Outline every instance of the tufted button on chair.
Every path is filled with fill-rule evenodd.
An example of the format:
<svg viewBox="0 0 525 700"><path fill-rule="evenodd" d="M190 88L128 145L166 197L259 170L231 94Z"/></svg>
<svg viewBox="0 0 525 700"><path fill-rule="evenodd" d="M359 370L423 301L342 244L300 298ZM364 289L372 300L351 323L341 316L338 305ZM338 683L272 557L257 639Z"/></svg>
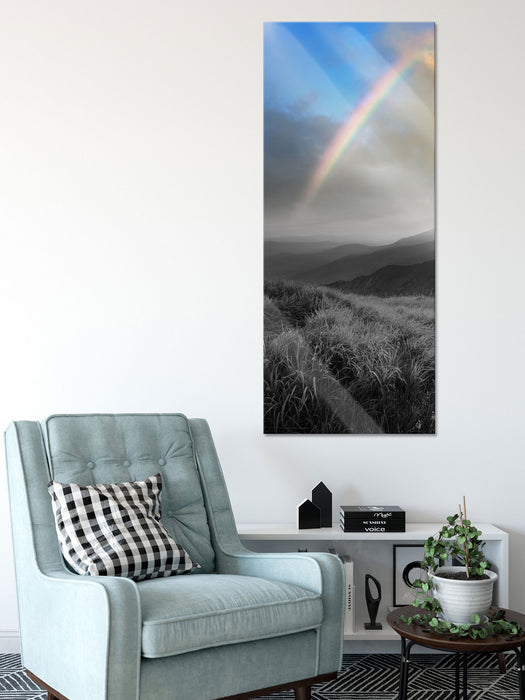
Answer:
<svg viewBox="0 0 525 700"><path fill-rule="evenodd" d="M176 414L132 415L58 415L40 423L24 421L13 423L6 430L6 447L23 661L30 675L49 692L47 697L74 700L210 700L218 698L251 698L285 689L294 689L296 700L308 700L312 684L334 678L341 661L344 587L342 564L335 556L323 553L261 554L248 551L240 543L217 455L206 421ZM47 484L50 479L84 486L144 479L160 472L163 478L162 524L201 567L190 574L139 581L113 576L83 576L70 572L60 554Z"/></svg>

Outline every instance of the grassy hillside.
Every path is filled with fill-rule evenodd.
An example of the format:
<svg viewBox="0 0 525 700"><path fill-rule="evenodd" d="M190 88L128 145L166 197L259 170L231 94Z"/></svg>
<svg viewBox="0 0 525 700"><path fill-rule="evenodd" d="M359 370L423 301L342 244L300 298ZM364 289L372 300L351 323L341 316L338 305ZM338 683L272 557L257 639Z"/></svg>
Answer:
<svg viewBox="0 0 525 700"><path fill-rule="evenodd" d="M287 281L271 281L265 285L265 433L434 433L434 297L420 296L382 298L358 295L324 287Z"/></svg>

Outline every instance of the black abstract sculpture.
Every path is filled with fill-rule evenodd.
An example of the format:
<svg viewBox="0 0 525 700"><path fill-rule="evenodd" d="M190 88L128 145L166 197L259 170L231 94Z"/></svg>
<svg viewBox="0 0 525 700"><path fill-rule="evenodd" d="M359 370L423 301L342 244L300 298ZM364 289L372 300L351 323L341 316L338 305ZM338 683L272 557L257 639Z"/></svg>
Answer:
<svg viewBox="0 0 525 700"><path fill-rule="evenodd" d="M321 510L309 500L307 499L298 506L298 529L307 529L320 528L321 516Z"/></svg>
<svg viewBox="0 0 525 700"><path fill-rule="evenodd" d="M332 493L322 481L313 489L311 501L321 510L320 527L332 527Z"/></svg>
<svg viewBox="0 0 525 700"><path fill-rule="evenodd" d="M382 629L382 624L376 622L377 615L381 599L381 587L380 583L376 578L369 574L366 574L365 579L365 598L370 619L370 623L366 622L364 626L366 630L378 630ZM375 584L377 591L377 596L373 598L370 586L370 580Z"/></svg>

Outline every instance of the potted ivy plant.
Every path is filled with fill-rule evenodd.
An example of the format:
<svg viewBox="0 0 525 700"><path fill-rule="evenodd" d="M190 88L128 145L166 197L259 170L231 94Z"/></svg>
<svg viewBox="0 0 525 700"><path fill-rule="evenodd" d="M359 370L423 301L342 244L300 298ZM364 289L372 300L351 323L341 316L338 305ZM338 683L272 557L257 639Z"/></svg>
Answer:
<svg viewBox="0 0 525 700"><path fill-rule="evenodd" d="M459 513L448 517L447 524L443 526L437 535L429 538L425 543L425 554L424 563L428 577L428 587L433 589L433 597L439 605L444 619L456 624L470 624L474 615L482 619L488 614L492 601L494 584L498 577L496 573L490 570L490 564L483 553L485 543L481 541L482 532L466 518L464 501L463 511L459 506ZM452 561L455 565L447 565L448 561Z"/></svg>
<svg viewBox="0 0 525 700"><path fill-rule="evenodd" d="M466 516L466 506L463 498L463 509L459 505L459 513L447 517L447 522L436 535L428 538L424 545L425 555L421 565L427 575L426 579L419 579L412 584L420 590L414 604L424 612L404 620L409 623L425 624L435 631L479 638L485 638L490 634L501 632L516 634L522 631L517 623L506 621L502 610L488 617L492 601L494 583L497 579L497 574L490 570L490 563L484 555L484 543L481 539L482 533Z"/></svg>

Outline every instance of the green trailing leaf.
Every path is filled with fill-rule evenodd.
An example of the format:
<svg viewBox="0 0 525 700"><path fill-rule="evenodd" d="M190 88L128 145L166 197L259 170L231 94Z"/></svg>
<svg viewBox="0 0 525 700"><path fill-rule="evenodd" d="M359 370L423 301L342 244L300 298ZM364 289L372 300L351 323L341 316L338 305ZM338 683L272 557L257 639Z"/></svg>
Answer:
<svg viewBox="0 0 525 700"><path fill-rule="evenodd" d="M522 630L518 623L505 620L502 616L504 615L503 611L499 611L485 623L481 623L479 616L473 616L473 624L463 624L455 625L449 621L438 618L434 612L428 612L423 615L418 614L408 618L401 616L401 619L409 624L421 624L433 632L454 635L462 638L467 637L474 639L485 639L494 634L499 634L514 635L522 634Z"/></svg>

